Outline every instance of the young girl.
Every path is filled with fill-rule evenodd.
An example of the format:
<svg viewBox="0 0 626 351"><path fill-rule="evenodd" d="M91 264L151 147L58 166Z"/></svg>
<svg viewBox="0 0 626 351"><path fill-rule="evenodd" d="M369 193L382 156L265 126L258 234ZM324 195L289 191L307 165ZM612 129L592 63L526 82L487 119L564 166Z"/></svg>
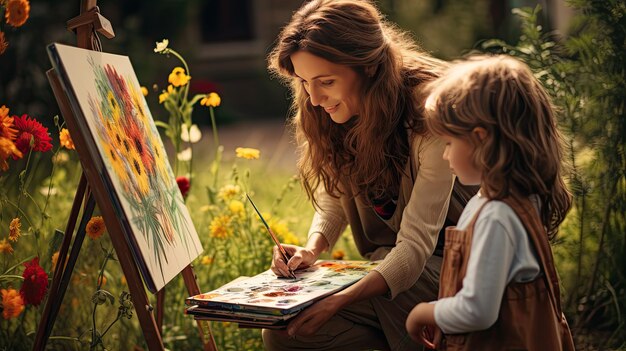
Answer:
<svg viewBox="0 0 626 351"><path fill-rule="evenodd" d="M561 313L559 288L548 240L553 237L570 207L571 198L561 177L561 157L560 139L549 97L527 66L515 59L505 56L480 56L453 65L444 76L428 85L429 94L426 100L427 124L431 131L443 138L446 144L443 156L461 183L481 185L479 193L470 200L462 214L456 228L448 228L440 284L439 300L432 303L419 303L410 314L405 325L412 338L433 347L470 350L560 350L562 346L573 349L569 328ZM432 345L432 328L424 328L435 324L445 334L445 339Z"/></svg>
<svg viewBox="0 0 626 351"><path fill-rule="evenodd" d="M299 173L302 184L315 205L316 210L305 247L284 245L291 258L286 263L276 249L271 269L278 275L287 276L290 270L313 264L322 252L331 250L348 224L358 250L364 258L381 261L377 268L357 283L310 306L291 321L287 329L288 337L281 331L263 330L263 340L267 350L325 349L346 350L375 349L414 350L418 348L408 336L404 327L408 313L418 302L436 299L441 255L436 249L439 234L446 220L456 223L463 204L453 189L454 179L446 163L440 156L444 148L443 141L427 133L423 116L423 101L419 96L425 83L436 78L445 65L419 50L409 37L385 20L371 0L315 0L305 2L283 29L269 58L270 71L290 85L293 96L293 118L299 149Z"/></svg>

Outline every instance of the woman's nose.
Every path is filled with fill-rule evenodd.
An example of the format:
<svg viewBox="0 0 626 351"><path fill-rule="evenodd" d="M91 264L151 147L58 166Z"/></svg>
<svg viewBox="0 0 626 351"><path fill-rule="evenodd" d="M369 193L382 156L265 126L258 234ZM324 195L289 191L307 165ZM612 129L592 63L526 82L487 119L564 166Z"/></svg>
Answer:
<svg viewBox="0 0 626 351"><path fill-rule="evenodd" d="M311 104L314 106L319 106L322 101L324 97L322 93L319 92L319 89L313 87L309 89L309 93Z"/></svg>

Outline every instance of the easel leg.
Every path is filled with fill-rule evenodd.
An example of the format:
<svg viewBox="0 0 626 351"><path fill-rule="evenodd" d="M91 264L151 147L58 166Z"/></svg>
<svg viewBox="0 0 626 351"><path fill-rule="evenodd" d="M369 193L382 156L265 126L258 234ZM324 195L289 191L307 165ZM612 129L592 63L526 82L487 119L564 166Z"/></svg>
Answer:
<svg viewBox="0 0 626 351"><path fill-rule="evenodd" d="M196 320L198 329L203 345L203 351L217 351L217 349L213 335L210 325L208 321L200 320ZM187 288L189 296L194 296L200 293L195 274L191 265L186 266L181 273L183 276L184 282Z"/></svg>
<svg viewBox="0 0 626 351"><path fill-rule="evenodd" d="M95 206L95 201L89 192L84 174L80 178L78 189L74 199L63 242L60 251L52 283L41 320L38 327L34 346L34 350L43 350L51 333L56 318L62 302L81 247L84 239L86 226L93 213ZM69 256L67 257L81 205L85 204L80 225Z"/></svg>

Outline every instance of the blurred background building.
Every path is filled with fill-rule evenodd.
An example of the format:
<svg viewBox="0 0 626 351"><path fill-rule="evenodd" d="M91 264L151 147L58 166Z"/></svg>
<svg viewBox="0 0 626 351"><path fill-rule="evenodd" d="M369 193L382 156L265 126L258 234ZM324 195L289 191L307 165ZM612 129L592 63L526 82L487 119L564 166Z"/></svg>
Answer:
<svg viewBox="0 0 626 351"><path fill-rule="evenodd" d="M155 119L165 119L164 110L158 106L158 92L166 86L167 75L178 62L153 53L154 43L165 38L170 39L170 45L187 59L193 79L191 88L193 92L217 91L224 100L217 120L223 124L240 121L266 119L285 119L290 99L287 90L277 80L271 80L267 72L265 59L280 29L303 2L299 0L146 0L123 1L103 0L98 2L101 14L110 20L116 34L114 39L101 38L104 51L130 56L141 83L151 89L151 95L147 98ZM541 5L544 25L559 35L566 33L568 20L571 16L563 0L378 0L377 4L390 20L413 33L416 40L433 55L445 59L458 58L473 48L482 38L500 38L513 41L519 37L519 27L511 13L511 8ZM44 73L50 66L45 49L47 43L56 42L75 44L74 35L66 30L66 22L78 14L80 1L64 1L42 0L31 2L31 13L28 22L19 29L5 28L9 48L0 57L0 104L10 105L13 111L44 118L59 114ZM198 110L193 112L195 120L202 123L207 112Z"/></svg>

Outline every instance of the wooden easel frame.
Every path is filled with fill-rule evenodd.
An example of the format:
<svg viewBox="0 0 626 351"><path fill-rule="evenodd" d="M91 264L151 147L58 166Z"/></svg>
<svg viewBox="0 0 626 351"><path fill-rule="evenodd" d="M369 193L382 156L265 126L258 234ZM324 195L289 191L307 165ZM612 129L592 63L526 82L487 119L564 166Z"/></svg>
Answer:
<svg viewBox="0 0 626 351"><path fill-rule="evenodd" d="M97 168L88 165L94 162L87 153L77 153L83 167L83 171L69 217L49 293L37 331L33 350L44 350L60 308L85 236L86 225L93 213L96 203L104 219L119 262L127 281L134 307L148 347L150 351L164 350L161 332L163 316L164 288L157 292L157 313L156 320L141 277L140 272L132 256L130 248L125 238L124 229L118 218L106 186L107 179L98 174ZM95 0L81 0L81 14L67 23L69 30L75 30L77 37L77 47L93 50L101 51L97 31L110 39L114 37L113 30L108 20L100 14ZM53 68L46 73L59 107L78 150L87 150L88 143L79 126L80 123L73 112L68 98ZM207 321L198 320L197 324L204 351L213 351L217 350L210 326ZM181 272L190 297L200 292L192 266L188 265ZM82 211L82 214L76 235L72 243L77 220Z"/></svg>

